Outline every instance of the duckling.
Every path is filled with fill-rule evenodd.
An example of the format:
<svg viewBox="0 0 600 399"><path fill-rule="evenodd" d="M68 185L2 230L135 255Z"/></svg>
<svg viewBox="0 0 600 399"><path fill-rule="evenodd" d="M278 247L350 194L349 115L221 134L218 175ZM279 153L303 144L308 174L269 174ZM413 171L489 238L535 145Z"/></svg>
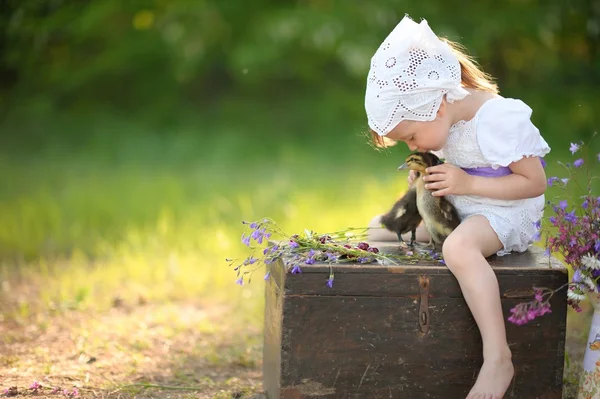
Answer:
<svg viewBox="0 0 600 399"><path fill-rule="evenodd" d="M415 188L417 199L417 206L419 213L423 219L426 228L431 238L428 246L433 247L440 246L451 232L461 223L457 212L455 208L446 198L433 196L431 191L425 188L425 183L422 178L426 174L426 168L444 163L435 155L428 152L416 152L408 156L405 163L397 169L411 169L419 172L419 176L414 180L413 184Z"/></svg>
<svg viewBox="0 0 600 399"><path fill-rule="evenodd" d="M413 247L416 236L416 228L421 223L422 219L417 208L417 193L414 185L409 188L406 194L397 201L395 203L389 212L383 215L380 220L382 225L387 229L396 233L400 242L404 243L402 236L403 233L411 232L411 238L409 246Z"/></svg>

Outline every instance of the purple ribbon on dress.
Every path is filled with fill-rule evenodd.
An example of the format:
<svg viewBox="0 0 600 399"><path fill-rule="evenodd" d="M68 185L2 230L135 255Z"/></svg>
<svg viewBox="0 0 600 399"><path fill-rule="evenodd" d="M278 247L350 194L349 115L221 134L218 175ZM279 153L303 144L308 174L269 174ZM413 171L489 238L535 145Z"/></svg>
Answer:
<svg viewBox="0 0 600 399"><path fill-rule="evenodd" d="M508 175L512 173L509 167L501 167L497 169L490 167L479 167L477 168L461 168L466 172L471 175L477 176L488 177L499 177Z"/></svg>

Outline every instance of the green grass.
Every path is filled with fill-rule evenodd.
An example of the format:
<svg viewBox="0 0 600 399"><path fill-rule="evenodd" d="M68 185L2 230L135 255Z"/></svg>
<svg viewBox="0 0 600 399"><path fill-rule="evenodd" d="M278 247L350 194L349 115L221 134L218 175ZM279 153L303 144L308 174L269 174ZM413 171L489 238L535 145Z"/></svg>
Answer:
<svg viewBox="0 0 600 399"><path fill-rule="evenodd" d="M406 174L395 169L409 152L403 145L378 153L367 145L359 127L323 125L322 129L305 129L302 120L293 121L299 126L277 136L260 127L263 118L244 126L240 123L183 124L166 133L135 121L83 116L78 120L60 119L47 125L47 136L36 133L44 124L30 126L22 123L12 126L30 140L25 142L14 133L0 152L0 321L10 319L34 325L40 332L53 327L52 314L76 310L101 313L121 302L127 306L143 303L171 303L197 301L231 306L232 327L224 328L207 319L184 323L173 317L155 315L157 324L169 326L162 337L188 336L192 330L210 340L226 330L235 337L228 346L190 347L188 357L174 357L177 365L172 382L185 385L201 385L220 390L209 380L191 383L189 372L196 358L207 360L212 367L257 368L264 300L263 270L258 270L250 284L235 286L236 274L227 264L225 257L243 259L248 255L240 240L244 221L270 216L291 235L306 228L321 232L365 226L373 216L387 210L406 186ZM567 176L556 160L573 160L563 137L548 158L547 176ZM123 351L138 355L152 347L152 341L143 336L127 341ZM570 312L570 327L584 337L586 321ZM118 337L129 337L131 326L124 323L114 325ZM109 343L86 341L91 350L104 351ZM141 374L137 360L126 365L132 377ZM39 366L47 376L56 372L48 359ZM21 339L8 333L2 340L8 347ZM546 196L551 200L565 194L553 187ZM17 357L6 357L5 366L20 363ZM578 372L566 372L574 386ZM249 325L254 333L241 336Z"/></svg>
<svg viewBox="0 0 600 399"><path fill-rule="evenodd" d="M245 257L244 248L239 240L242 230L241 221L271 216L289 233L308 228L323 232L354 226L366 226L371 217L386 210L405 187L405 175L394 170L408 151L403 144L380 153L369 147L359 128L349 129L346 143L339 141L339 132L330 138L311 132L301 139L292 135L278 141L269 140L267 135L253 137L239 127L225 126L219 134L197 135L194 128L185 127L165 135L126 121L109 121L94 124L85 140L72 134L45 137L40 145L13 146L0 154L0 277L9 283L1 293L13 317L26 317L39 308L78 308L110 306L116 292L130 300L141 297L151 300L174 300L200 296L228 300L232 297L257 315L262 304L262 278L255 278L253 283L240 289L232 285L236 275L224 262L225 257ZM557 149L549 159L548 175L565 176L552 160L567 159L566 149ZM34 283L36 290L20 297L9 285L22 281Z"/></svg>

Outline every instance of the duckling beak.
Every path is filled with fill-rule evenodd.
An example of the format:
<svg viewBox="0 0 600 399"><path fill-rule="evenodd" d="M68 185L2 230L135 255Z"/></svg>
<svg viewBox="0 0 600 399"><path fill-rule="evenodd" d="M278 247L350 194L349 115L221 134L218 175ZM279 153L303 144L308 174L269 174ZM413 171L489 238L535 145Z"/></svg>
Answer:
<svg viewBox="0 0 600 399"><path fill-rule="evenodd" d="M404 163L398 167L398 171L399 170L407 169L408 167L407 163L406 162Z"/></svg>

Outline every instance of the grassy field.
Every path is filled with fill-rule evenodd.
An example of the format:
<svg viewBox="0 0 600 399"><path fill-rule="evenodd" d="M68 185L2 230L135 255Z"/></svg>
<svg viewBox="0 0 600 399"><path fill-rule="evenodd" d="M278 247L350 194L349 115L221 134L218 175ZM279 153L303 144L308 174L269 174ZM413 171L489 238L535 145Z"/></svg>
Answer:
<svg viewBox="0 0 600 399"><path fill-rule="evenodd" d="M0 372L2 389L16 386L23 394L35 379L47 387L77 388L83 397L173 397L248 397L261 391L262 312L264 283L260 271L252 283L239 288L234 271L228 268L225 257L243 258L246 254L240 240L242 221L271 216L290 234L308 228L322 232L367 225L372 216L386 210L405 187L405 176L395 169L408 150L398 147L379 154L368 146L359 131L349 131L347 141L329 140L312 131L301 138L294 134L275 141L248 135L231 127L223 127L218 134L201 135L189 128L165 134L120 121L99 123L81 130L86 139L69 135L70 139L48 137L25 144L17 140L7 142L0 156ZM570 314L570 364L565 376L571 385L576 381L589 312ZM566 149L557 151L554 160L566 155ZM547 174L559 174L553 163Z"/></svg>

